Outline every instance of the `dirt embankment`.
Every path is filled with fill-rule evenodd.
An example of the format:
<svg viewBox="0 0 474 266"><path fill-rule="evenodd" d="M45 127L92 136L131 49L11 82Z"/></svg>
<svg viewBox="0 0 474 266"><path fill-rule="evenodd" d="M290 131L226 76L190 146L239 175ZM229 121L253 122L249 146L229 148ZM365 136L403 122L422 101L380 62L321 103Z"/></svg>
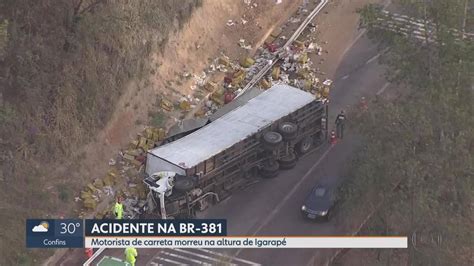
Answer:
<svg viewBox="0 0 474 266"><path fill-rule="evenodd" d="M204 1L203 6L195 11L192 17L183 30L169 37L168 45L162 51L155 53L151 59L151 65L156 67L149 79L131 81L128 89L118 102L117 107L112 118L105 128L98 136L98 140L88 145L86 149L85 163L95 166L85 168L81 176L88 176L91 169L95 172L105 171L108 167L107 160L144 128L150 111L157 108L155 104L158 97L163 96L174 99L192 94L191 84L182 79L182 74L186 72L198 75L209 65L211 60L219 56L223 53L231 58L240 58L252 53L239 47L238 43L241 38L254 47L262 42L268 32L287 20L290 15L296 11L301 1L286 1L276 6L274 1L251 1L258 4L252 8L241 1L226 1ZM227 25L229 19L238 24L231 26ZM242 25L242 19L248 22Z"/></svg>
<svg viewBox="0 0 474 266"><path fill-rule="evenodd" d="M272 1L251 1L250 5L242 1L221 0L185 1L114 1L90 0L55 4L48 2L29 4L25 1L20 1L0 10L1 29L7 28L6 46L0 62L1 77L0 96L0 146L0 167L2 226L10 229L1 235L0 252L6 264L32 264L33 253L24 251L24 229L22 221L27 217L45 217L74 216L74 200L84 184L105 174L109 159L148 123L150 111L157 108L154 104L159 95L175 99L192 93L191 85L180 77L183 72L200 74L209 61L223 53L235 59L250 52L239 47L238 41L242 38L255 47L275 27L295 12L301 1L285 1L277 5ZM226 25L229 19L237 23L232 26Z"/></svg>
<svg viewBox="0 0 474 266"><path fill-rule="evenodd" d="M148 58L167 43L168 36L181 28L201 2L192 0L180 1L179 5L172 1L123 1L83 0L77 1L4 1L0 3L0 192L1 226L8 229L0 232L0 265L12 265L31 262L30 255L25 250L23 220L28 217L57 217L60 213L68 216L72 214L71 204L81 184L92 176L73 176L79 167L79 163L84 156L80 147L92 140L97 132L110 120L117 102L126 89L128 80L149 76Z"/></svg>

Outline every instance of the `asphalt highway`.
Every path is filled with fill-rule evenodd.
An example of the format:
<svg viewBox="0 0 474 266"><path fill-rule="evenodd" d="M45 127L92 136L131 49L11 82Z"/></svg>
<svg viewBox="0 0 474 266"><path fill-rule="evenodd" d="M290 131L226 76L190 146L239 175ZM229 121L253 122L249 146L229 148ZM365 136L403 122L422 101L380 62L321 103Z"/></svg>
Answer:
<svg viewBox="0 0 474 266"><path fill-rule="evenodd" d="M248 236L261 235L297 236L302 235L334 235L334 222L322 223L317 223L304 219L300 214L300 209L304 199L316 183L322 183L333 187L343 181L346 174L347 165L359 141L350 132L346 132L344 139L333 147L326 145L301 158L294 170L282 171L275 179L265 179L243 191L235 192L229 199L209 209L202 216L208 218L224 218L228 220L228 231L230 235L244 235ZM378 49L364 36L357 40L346 54L344 59L337 72L333 90L331 94L330 117L330 129L333 125L335 117L341 109L347 109L357 104L361 96L372 96L378 93L382 89L387 89L387 84L383 76L383 70L377 63ZM227 254L263 265L307 265L314 254L314 250L308 249L244 249L240 250L224 250Z"/></svg>

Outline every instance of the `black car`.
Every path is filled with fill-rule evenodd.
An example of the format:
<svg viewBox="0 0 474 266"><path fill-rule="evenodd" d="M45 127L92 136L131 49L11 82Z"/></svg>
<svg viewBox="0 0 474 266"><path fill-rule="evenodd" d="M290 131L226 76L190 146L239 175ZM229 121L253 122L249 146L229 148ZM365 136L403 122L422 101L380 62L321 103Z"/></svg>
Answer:
<svg viewBox="0 0 474 266"><path fill-rule="evenodd" d="M328 220L331 212L335 204L336 200L334 190L327 187L323 185L316 185L311 191L311 192L306 199L301 209L303 216L307 218L317 220L317 219Z"/></svg>

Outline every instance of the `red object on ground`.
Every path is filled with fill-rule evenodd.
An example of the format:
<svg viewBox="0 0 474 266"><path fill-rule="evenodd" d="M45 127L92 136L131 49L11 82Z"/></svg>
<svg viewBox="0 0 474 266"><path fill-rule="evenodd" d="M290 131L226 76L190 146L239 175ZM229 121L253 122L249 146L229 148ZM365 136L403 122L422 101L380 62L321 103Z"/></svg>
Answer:
<svg viewBox="0 0 474 266"><path fill-rule="evenodd" d="M366 100L365 97L362 97L360 103L360 109L361 107L362 111L366 111L368 109L368 105Z"/></svg>
<svg viewBox="0 0 474 266"><path fill-rule="evenodd" d="M331 132L330 140L330 144L334 144L333 145L337 143L337 139L336 135L334 131Z"/></svg>
<svg viewBox="0 0 474 266"><path fill-rule="evenodd" d="M226 92L224 95L224 103L226 104L232 101L235 97L234 93L230 92Z"/></svg>
<svg viewBox="0 0 474 266"><path fill-rule="evenodd" d="M85 251L86 256L89 258L91 258L93 255L93 249L91 248L86 248Z"/></svg>
<svg viewBox="0 0 474 266"><path fill-rule="evenodd" d="M147 158L143 155L139 155L135 157L136 160L142 163L145 163L146 159Z"/></svg>
<svg viewBox="0 0 474 266"><path fill-rule="evenodd" d="M224 83L226 84L228 84L232 83L232 78L228 76L224 77Z"/></svg>
<svg viewBox="0 0 474 266"><path fill-rule="evenodd" d="M276 52L278 47L277 46L276 44L272 43L265 43L265 47L272 53Z"/></svg>
<svg viewBox="0 0 474 266"><path fill-rule="evenodd" d="M297 52L301 51L302 50L298 47L294 45L291 45L290 48L292 51Z"/></svg>

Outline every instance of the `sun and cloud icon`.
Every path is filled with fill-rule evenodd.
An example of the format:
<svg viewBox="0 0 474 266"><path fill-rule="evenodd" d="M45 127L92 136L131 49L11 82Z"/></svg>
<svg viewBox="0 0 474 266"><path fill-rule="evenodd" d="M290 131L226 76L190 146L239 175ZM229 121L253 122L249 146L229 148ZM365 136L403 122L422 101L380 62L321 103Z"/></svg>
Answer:
<svg viewBox="0 0 474 266"><path fill-rule="evenodd" d="M32 232L48 232L49 224L49 223L45 221L41 221L39 225L37 225L32 228Z"/></svg>

